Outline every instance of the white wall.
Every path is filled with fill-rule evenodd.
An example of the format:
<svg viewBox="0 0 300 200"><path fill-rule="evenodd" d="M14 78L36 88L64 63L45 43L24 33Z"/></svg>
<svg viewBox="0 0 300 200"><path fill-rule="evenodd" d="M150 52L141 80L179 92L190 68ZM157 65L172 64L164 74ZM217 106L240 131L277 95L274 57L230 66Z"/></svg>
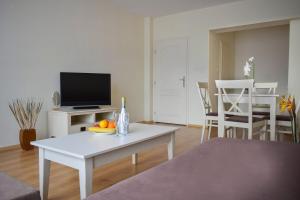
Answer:
<svg viewBox="0 0 300 200"><path fill-rule="evenodd" d="M56 0L52 1L28 0L24 1L16 0L0 0L0 89L1 93L0 100L0 147L9 145L18 144L18 132L19 128L8 108L8 102L15 98L37 97L43 99L44 106L37 125L39 138L45 137L47 133L47 123L46 111L50 109L52 105L51 98L52 92L59 89L59 72L64 71L81 72L112 73L112 104L119 107L121 95L127 96L131 120L144 120L144 91L143 48L144 42L143 33L144 29L143 18L130 14L111 5L110 1L102 0Z"/></svg>
<svg viewBox="0 0 300 200"><path fill-rule="evenodd" d="M152 70L153 62L153 54L152 56L153 48L152 42L153 40L153 22L152 18L148 17L147 16L144 20L144 120L147 121L151 121L152 119L153 102L152 98L153 94L153 75Z"/></svg>
<svg viewBox="0 0 300 200"><path fill-rule="evenodd" d="M243 67L247 59L253 56L255 57L255 80L258 82L278 82L278 86L277 93L282 94L287 94L288 90L288 75L289 53L289 25L282 25L273 27L250 30L235 32L235 79L243 79Z"/></svg>
<svg viewBox="0 0 300 200"><path fill-rule="evenodd" d="M211 106L213 112L217 112L217 103L218 105L217 98L213 95L218 92L218 91L215 85L215 80L222 79L229 80L234 79L235 61L235 36L234 32L218 33L214 31L210 31L209 36L209 73L208 75L209 79L208 83L210 94Z"/></svg>
<svg viewBox="0 0 300 200"><path fill-rule="evenodd" d="M172 15L160 17L154 19L154 41L162 39L166 39L180 37L188 37L189 39L189 90L188 89L189 109L188 124L202 124L200 107L195 84L196 81L208 81L209 41L209 30L246 25L294 18L300 16L300 0L248 0L226 4L219 6Z"/></svg>
<svg viewBox="0 0 300 200"><path fill-rule="evenodd" d="M289 80L288 86L290 94L295 95L296 101L299 102L300 98L300 52L300 20L292 20L290 23L290 47L289 52L290 50L289 63L289 72L288 76Z"/></svg>

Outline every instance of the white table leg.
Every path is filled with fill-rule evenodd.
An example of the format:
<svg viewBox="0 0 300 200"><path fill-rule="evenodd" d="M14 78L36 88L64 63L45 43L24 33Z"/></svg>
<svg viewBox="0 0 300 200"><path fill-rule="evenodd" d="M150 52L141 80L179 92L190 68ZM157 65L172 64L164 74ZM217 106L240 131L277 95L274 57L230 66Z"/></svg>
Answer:
<svg viewBox="0 0 300 200"><path fill-rule="evenodd" d="M276 127L276 97L272 98L271 97L270 110L270 139L271 141L275 141L276 139L276 129L275 131Z"/></svg>
<svg viewBox="0 0 300 200"><path fill-rule="evenodd" d="M50 161L44 158L45 149L41 148L39 148L39 183L41 199L43 200L47 200L48 196L49 181L50 169Z"/></svg>
<svg viewBox="0 0 300 200"><path fill-rule="evenodd" d="M90 159L86 159L82 161L82 164L79 169L80 189L80 195L81 199L86 199L92 192L93 171L93 161L90 157Z"/></svg>
<svg viewBox="0 0 300 200"><path fill-rule="evenodd" d="M221 121L219 117L218 124L218 137L219 137L223 138L224 136L224 126L222 122L222 118Z"/></svg>
<svg viewBox="0 0 300 200"><path fill-rule="evenodd" d="M135 153L133 154L132 155L132 164L135 165L138 163L138 155L139 154Z"/></svg>
<svg viewBox="0 0 300 200"><path fill-rule="evenodd" d="M168 144L168 160L169 160L173 159L174 155L175 145L175 132L172 132L170 135L170 140Z"/></svg>
<svg viewBox="0 0 300 200"><path fill-rule="evenodd" d="M225 130L224 126L223 109L223 101L221 96L219 94L218 96L218 137L224 138L224 128Z"/></svg>

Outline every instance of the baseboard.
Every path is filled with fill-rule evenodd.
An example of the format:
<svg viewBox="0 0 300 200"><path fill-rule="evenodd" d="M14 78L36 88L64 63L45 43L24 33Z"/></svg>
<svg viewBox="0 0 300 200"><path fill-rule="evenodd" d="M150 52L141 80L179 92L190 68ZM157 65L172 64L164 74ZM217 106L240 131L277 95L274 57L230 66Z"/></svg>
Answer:
<svg viewBox="0 0 300 200"><path fill-rule="evenodd" d="M4 152L12 150L20 149L20 145L18 143L17 145L13 145L5 147L0 147L0 152Z"/></svg>
<svg viewBox="0 0 300 200"><path fill-rule="evenodd" d="M186 126L188 127L197 128L201 128L204 126L200 125L192 124L188 124ZM150 124L154 124L157 122L152 121L139 121L141 122L137 122L140 123ZM164 124L177 125L184 126L185 126L186 125L178 124L166 123L164 123L159 122L157 123Z"/></svg>
<svg viewBox="0 0 300 200"><path fill-rule="evenodd" d="M155 123L153 122L155 121L139 121L138 123L151 124Z"/></svg>
<svg viewBox="0 0 300 200"><path fill-rule="evenodd" d="M198 128L202 128L203 126L202 125L188 124L187 127Z"/></svg>

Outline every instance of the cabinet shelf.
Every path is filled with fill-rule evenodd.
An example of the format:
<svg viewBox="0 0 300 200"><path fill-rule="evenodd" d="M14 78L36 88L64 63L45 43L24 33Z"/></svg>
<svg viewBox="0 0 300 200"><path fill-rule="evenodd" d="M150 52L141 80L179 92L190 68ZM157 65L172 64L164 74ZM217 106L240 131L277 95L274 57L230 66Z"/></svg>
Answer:
<svg viewBox="0 0 300 200"><path fill-rule="evenodd" d="M86 114L82 115L78 115L70 116L71 118L70 122L72 127L74 125L85 124L90 124L95 122L95 114Z"/></svg>

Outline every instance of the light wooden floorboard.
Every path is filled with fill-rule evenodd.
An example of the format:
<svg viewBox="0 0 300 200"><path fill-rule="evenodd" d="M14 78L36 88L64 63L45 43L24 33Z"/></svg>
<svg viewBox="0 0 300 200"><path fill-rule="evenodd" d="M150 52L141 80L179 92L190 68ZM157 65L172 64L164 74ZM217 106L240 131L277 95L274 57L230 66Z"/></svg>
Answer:
<svg viewBox="0 0 300 200"><path fill-rule="evenodd" d="M148 150L139 154L138 164L135 166L131 164L131 157L127 157L99 168L94 169L93 180L93 193L104 189L116 183L162 163L167 161L167 149L166 145L160 145L153 149ZM0 152L0 171L1 171L38 189L38 148L30 151L24 151L18 148ZM49 194L49 199L56 200L75 200L79 199L79 179L77 170L55 163L51 163ZM200 143L200 128L185 127L181 127L179 131L176 132L176 141L175 154L176 156L192 148L196 145Z"/></svg>

